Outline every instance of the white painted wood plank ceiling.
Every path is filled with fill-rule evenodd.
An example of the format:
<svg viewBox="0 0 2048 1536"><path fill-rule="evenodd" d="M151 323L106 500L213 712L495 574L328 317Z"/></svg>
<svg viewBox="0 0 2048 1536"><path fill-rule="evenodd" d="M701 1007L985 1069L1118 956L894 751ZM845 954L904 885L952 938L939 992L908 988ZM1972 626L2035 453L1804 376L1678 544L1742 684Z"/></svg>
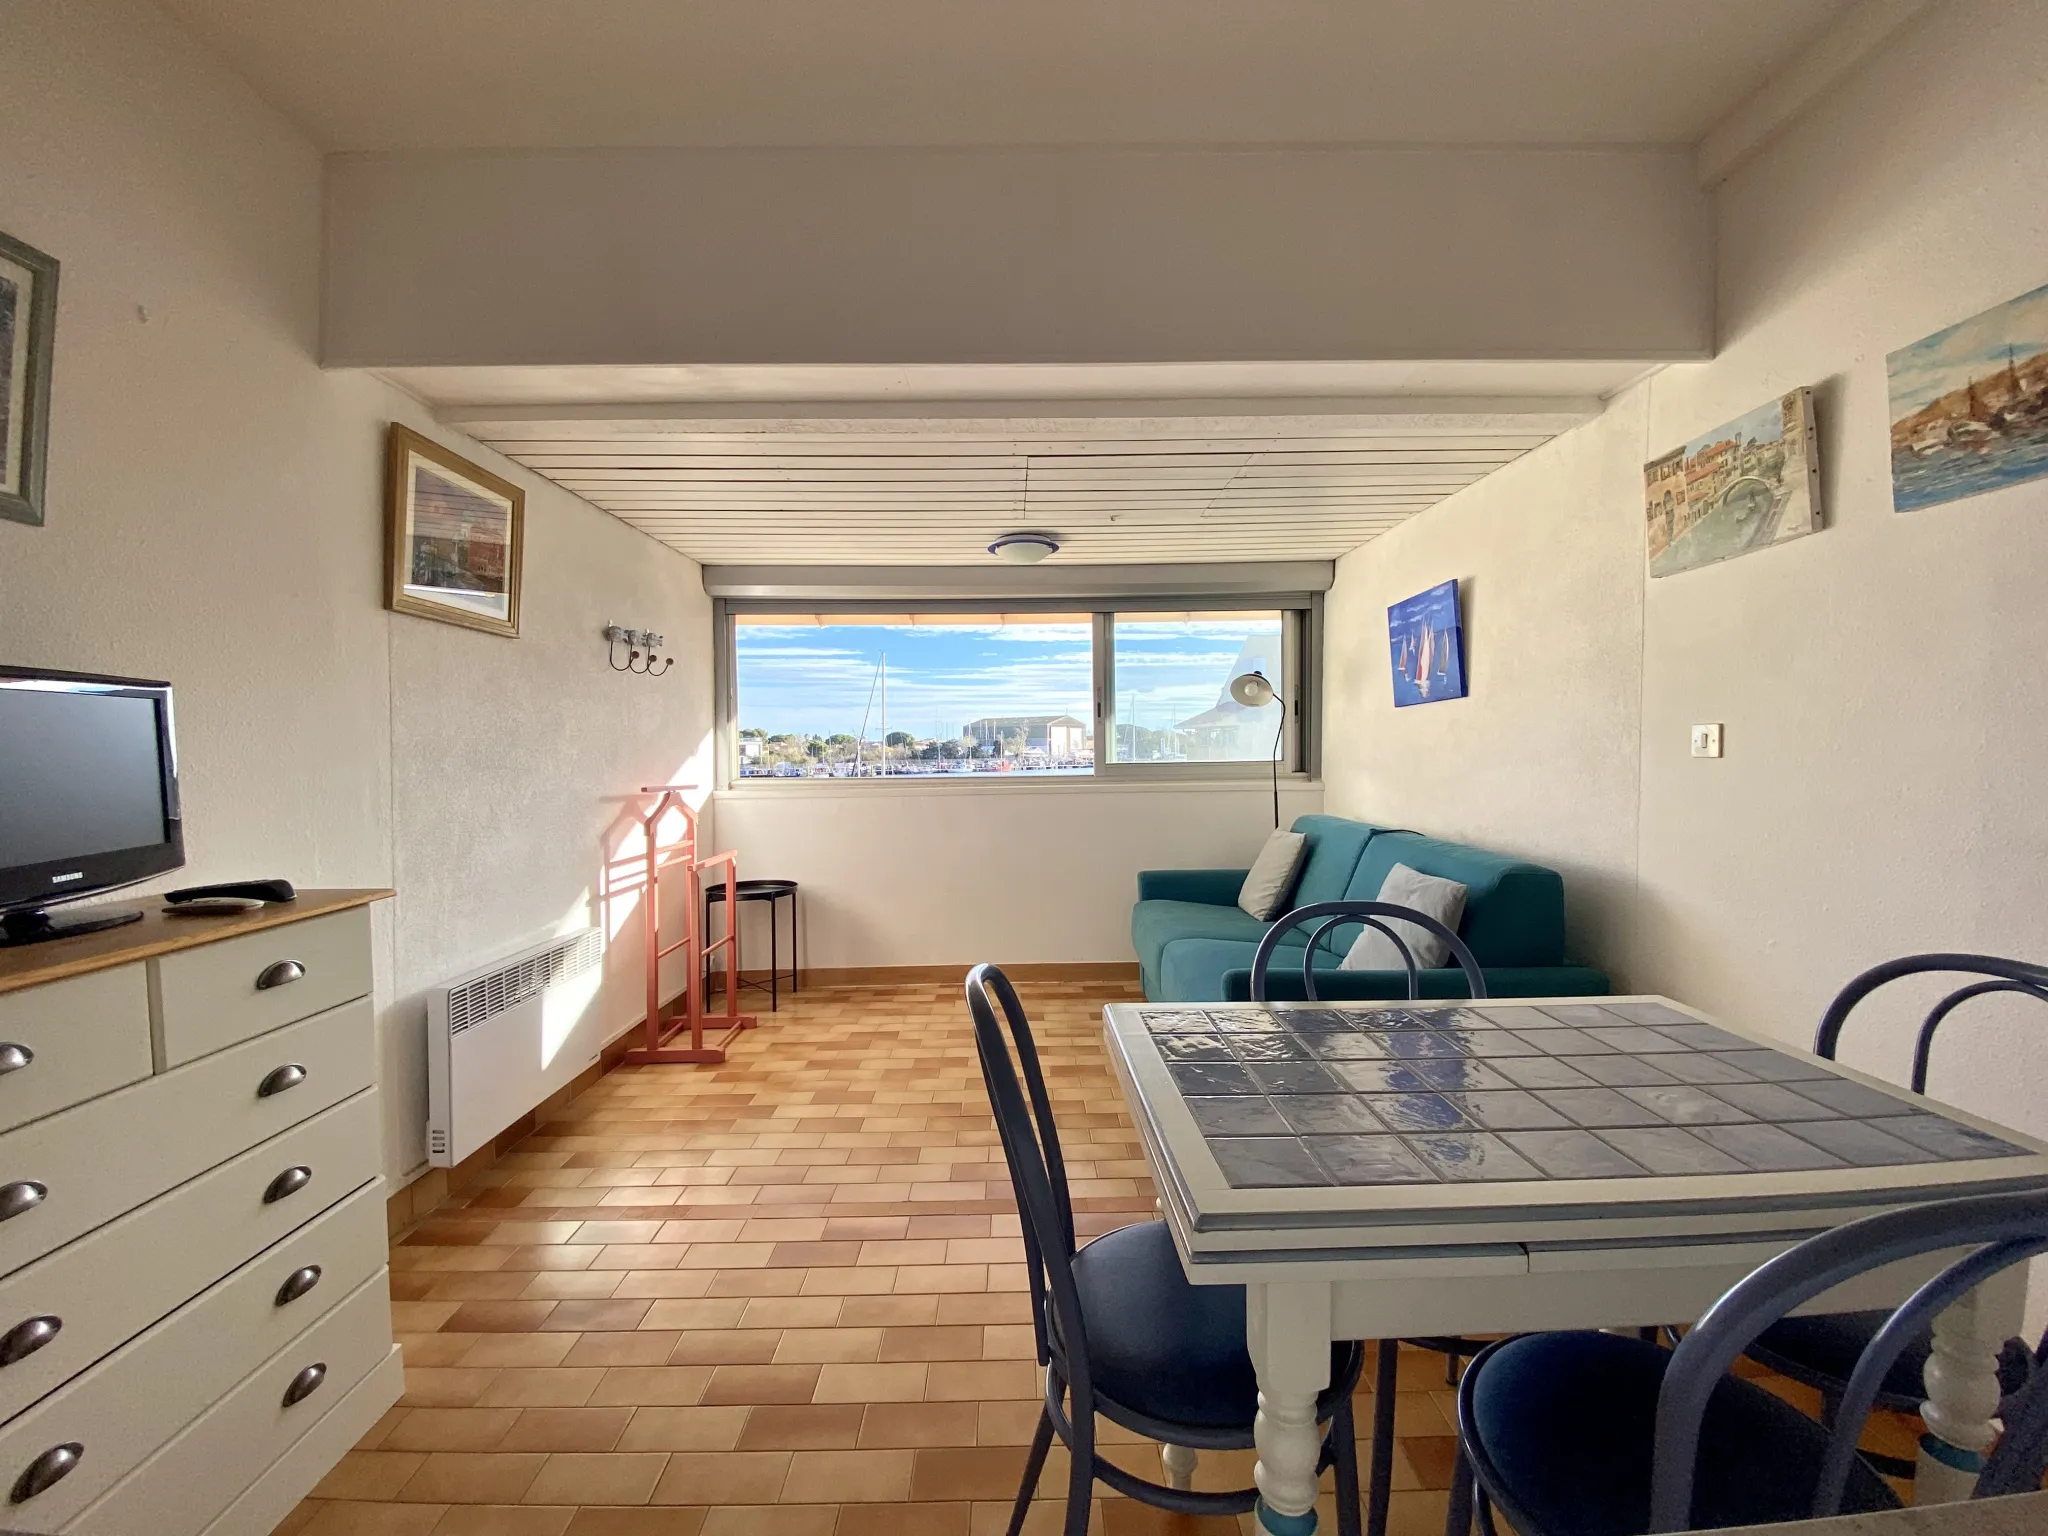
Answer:
<svg viewBox="0 0 2048 1536"><path fill-rule="evenodd" d="M479 409L452 422L513 459L701 563L975 564L995 537L1018 529L1050 533L1061 543L1060 561L1086 563L1334 558L1426 509L1592 414L1577 402L1557 401L1540 410L1295 418L1027 420L660 421L536 412L543 420Z"/></svg>

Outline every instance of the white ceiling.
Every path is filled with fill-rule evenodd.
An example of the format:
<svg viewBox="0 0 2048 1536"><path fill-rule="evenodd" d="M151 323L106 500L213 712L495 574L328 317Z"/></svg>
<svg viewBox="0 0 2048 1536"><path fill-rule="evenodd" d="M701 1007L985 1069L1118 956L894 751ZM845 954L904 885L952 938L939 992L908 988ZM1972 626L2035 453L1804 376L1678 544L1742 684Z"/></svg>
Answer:
<svg viewBox="0 0 2048 1536"><path fill-rule="evenodd" d="M507 147L1152 143L1693 143L1847 7L1845 0L572 0L160 0L326 149L342 150Z"/></svg>
<svg viewBox="0 0 2048 1536"><path fill-rule="evenodd" d="M990 417L857 415L681 420L653 411L477 409L443 412L452 424L694 559L714 564L976 564L994 537L1016 529L1049 532L1060 541L1062 562L1133 563L1337 557L1590 416L1596 402L1560 400L1510 411L1396 409L1296 415L1098 414L1070 417L1026 410Z"/></svg>

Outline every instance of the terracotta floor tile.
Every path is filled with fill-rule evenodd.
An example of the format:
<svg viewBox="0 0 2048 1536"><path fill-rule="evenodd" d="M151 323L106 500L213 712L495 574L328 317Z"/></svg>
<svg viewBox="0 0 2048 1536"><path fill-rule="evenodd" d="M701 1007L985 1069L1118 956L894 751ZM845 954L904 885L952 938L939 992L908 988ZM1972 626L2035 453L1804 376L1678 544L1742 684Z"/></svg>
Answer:
<svg viewBox="0 0 2048 1536"><path fill-rule="evenodd" d="M545 1457L535 1454L432 1452L396 1497L408 1502L516 1504L538 1473Z"/></svg>
<svg viewBox="0 0 2048 1536"><path fill-rule="evenodd" d="M753 1413L769 1410L732 1406L691 1406L683 1407L637 1407L615 1449L623 1451L725 1451L735 1449ZM783 1448L787 1447L748 1447L752 1449Z"/></svg>
<svg viewBox="0 0 2048 1536"><path fill-rule="evenodd" d="M574 1514L564 1536L700 1536L706 1512L700 1509L655 1508L585 1507Z"/></svg>
<svg viewBox="0 0 2048 1536"><path fill-rule="evenodd" d="M749 1410L746 1426L737 1447L744 1450L784 1450L851 1449L858 1445L865 1405L847 1404L760 1405Z"/></svg>
<svg viewBox="0 0 2048 1536"><path fill-rule="evenodd" d="M520 1410L517 1421L493 1449L504 1451L533 1451L555 1453L612 1451L634 1412L628 1407L530 1408ZM630 1500L591 1499L586 1502L634 1502Z"/></svg>
<svg viewBox="0 0 2048 1536"><path fill-rule="evenodd" d="M409 1406L472 1406L491 1387L500 1373L494 1369L457 1369L413 1366L409 1362L405 1369L405 1392L403 1400Z"/></svg>
<svg viewBox="0 0 2048 1536"><path fill-rule="evenodd" d="M417 1408L409 1410L385 1438L384 1445L387 1450L437 1451L481 1451L493 1449L518 1418L520 1410L513 1408Z"/></svg>
<svg viewBox="0 0 2048 1536"><path fill-rule="evenodd" d="M652 1306L652 1302L644 1299L622 1300L565 1300L557 1303L555 1309L541 1326L544 1331L629 1331L637 1328Z"/></svg>
<svg viewBox="0 0 2048 1536"><path fill-rule="evenodd" d="M417 1472L426 1458L412 1449L374 1451L352 1450L314 1488L313 1497L341 1500L391 1500Z"/></svg>
<svg viewBox="0 0 2048 1536"><path fill-rule="evenodd" d="M841 1511L833 1536L968 1536L971 1505L963 1502L950 1503L922 1503L893 1507L885 1505L849 1505Z"/></svg>
<svg viewBox="0 0 2048 1536"><path fill-rule="evenodd" d="M787 1404L813 1401L822 1367L814 1364L733 1365L716 1367L700 1399L704 1404Z"/></svg>
<svg viewBox="0 0 2048 1536"><path fill-rule="evenodd" d="M910 1450L800 1450L795 1452L781 1495L786 1503L874 1503L903 1502L909 1495L915 1452Z"/></svg>
<svg viewBox="0 0 2048 1536"><path fill-rule="evenodd" d="M984 1329L973 1324L948 1327L894 1327L884 1330L877 1358L884 1361L968 1361L982 1358L984 1350Z"/></svg>
<svg viewBox="0 0 2048 1536"><path fill-rule="evenodd" d="M688 1406L699 1402L715 1368L700 1366L660 1366L656 1367L617 1367L605 1370L589 1401L591 1406Z"/></svg>
<svg viewBox="0 0 2048 1536"><path fill-rule="evenodd" d="M649 1366L667 1363L681 1335L675 1331L642 1330L631 1333L585 1333L576 1337L562 1364L569 1367L635 1365Z"/></svg>
<svg viewBox="0 0 2048 1536"><path fill-rule="evenodd" d="M921 1363L896 1363L892 1364L829 1364L819 1368L814 1400L818 1402L848 1402L869 1403L917 1401L923 1399L927 1367Z"/></svg>
<svg viewBox="0 0 2048 1536"><path fill-rule="evenodd" d="M523 1503L625 1505L646 1502L668 1462L666 1453L633 1453L599 1454L566 1453L551 1455L525 1493Z"/></svg>
<svg viewBox="0 0 2048 1536"><path fill-rule="evenodd" d="M818 1328L790 1328L783 1331L773 1359L778 1363L870 1362L877 1359L884 1331L878 1328L822 1327Z"/></svg>
<svg viewBox="0 0 2048 1536"><path fill-rule="evenodd" d="M791 1463L792 1452L731 1452L717 1453L673 1453L653 1493L651 1502L703 1506L738 1504L775 1504Z"/></svg>
<svg viewBox="0 0 2048 1536"><path fill-rule="evenodd" d="M911 1497L917 1500L967 1501L1015 1498L1027 1453L1023 1447L977 1447L973 1448L934 1448L917 1450ZM1063 1477L1049 1482L1054 1471L1050 1461L1040 1486L1057 1489L1063 1485Z"/></svg>
<svg viewBox="0 0 2048 1536"><path fill-rule="evenodd" d="M581 1406L588 1402L605 1373L595 1368L556 1368L552 1369L505 1369L496 1373L496 1380L476 1399L481 1406Z"/></svg>
<svg viewBox="0 0 2048 1536"><path fill-rule="evenodd" d="M537 1301L476 1301L460 1304L442 1325L444 1332L499 1333L527 1333L540 1328L558 1303L541 1299Z"/></svg>
<svg viewBox="0 0 2048 1536"><path fill-rule="evenodd" d="M515 1276L525 1282L520 1294L521 1299L608 1299L614 1295L628 1271L583 1269L547 1271Z"/></svg>
<svg viewBox="0 0 2048 1536"><path fill-rule="evenodd" d="M445 1512L442 1507L324 1501L316 1504L316 1512L297 1536L429 1536Z"/></svg>
<svg viewBox="0 0 2048 1536"><path fill-rule="evenodd" d="M432 1529L432 1536L563 1536L574 1514L572 1509L562 1508L548 1509L485 1505L468 1505L451 1507Z"/></svg>
<svg viewBox="0 0 2048 1536"><path fill-rule="evenodd" d="M668 1357L668 1364L766 1364L778 1361L778 1348L785 1337L781 1329L693 1330L680 1333Z"/></svg>
<svg viewBox="0 0 2048 1536"><path fill-rule="evenodd" d="M935 1295L888 1295L849 1297L842 1302L839 1317L840 1324L851 1327L872 1326L912 1328L936 1324L940 1298Z"/></svg>
<svg viewBox="0 0 2048 1536"><path fill-rule="evenodd" d="M840 1510L836 1505L790 1505L768 1507L729 1507L709 1510L699 1536L832 1536Z"/></svg>
<svg viewBox="0 0 2048 1536"><path fill-rule="evenodd" d="M928 1368L925 1396L928 1401L980 1402L984 1400L1035 1399L1043 1394L1042 1380L1034 1361L977 1361L934 1361Z"/></svg>
<svg viewBox="0 0 2048 1536"><path fill-rule="evenodd" d="M467 1368L505 1367L537 1368L561 1365L578 1340L574 1335L546 1333L498 1333L477 1335L462 1355L460 1363Z"/></svg>
<svg viewBox="0 0 2048 1536"><path fill-rule="evenodd" d="M834 1297L756 1297L746 1305L741 1326L752 1328L829 1328L837 1322L843 1304Z"/></svg>
<svg viewBox="0 0 2048 1536"><path fill-rule="evenodd" d="M872 1402L866 1406L858 1445L869 1448L965 1447L976 1444L976 1424L973 1416L963 1412L958 1404L915 1402ZM1028 1443L1029 1429L1015 1444Z"/></svg>

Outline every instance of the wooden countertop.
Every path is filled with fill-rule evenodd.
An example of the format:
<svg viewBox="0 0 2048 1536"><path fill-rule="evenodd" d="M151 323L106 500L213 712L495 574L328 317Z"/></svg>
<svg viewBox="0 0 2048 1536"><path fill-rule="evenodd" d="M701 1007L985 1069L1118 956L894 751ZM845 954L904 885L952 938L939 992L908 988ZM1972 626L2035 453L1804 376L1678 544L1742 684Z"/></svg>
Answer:
<svg viewBox="0 0 2048 1536"><path fill-rule="evenodd" d="M370 903L394 895L390 889L302 889L292 902L270 904L242 914L206 917L171 916L163 912L160 894L131 898L144 908L143 920L114 929L14 948L0 949L0 994L109 968Z"/></svg>

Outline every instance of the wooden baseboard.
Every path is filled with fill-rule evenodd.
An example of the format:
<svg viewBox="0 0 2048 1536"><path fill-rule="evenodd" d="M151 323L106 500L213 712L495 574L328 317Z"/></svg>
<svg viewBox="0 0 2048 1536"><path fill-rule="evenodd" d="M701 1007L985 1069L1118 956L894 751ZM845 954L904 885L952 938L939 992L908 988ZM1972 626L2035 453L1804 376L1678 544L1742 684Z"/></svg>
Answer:
<svg viewBox="0 0 2048 1536"><path fill-rule="evenodd" d="M960 983L971 968L970 962L944 965L829 968L805 968L801 982L806 989L866 985L908 985ZM1021 982L1137 982L1140 970L1135 962L1107 963L1035 963L1007 964L1000 967L1011 980ZM767 981L767 972L744 971L743 976L750 981Z"/></svg>

